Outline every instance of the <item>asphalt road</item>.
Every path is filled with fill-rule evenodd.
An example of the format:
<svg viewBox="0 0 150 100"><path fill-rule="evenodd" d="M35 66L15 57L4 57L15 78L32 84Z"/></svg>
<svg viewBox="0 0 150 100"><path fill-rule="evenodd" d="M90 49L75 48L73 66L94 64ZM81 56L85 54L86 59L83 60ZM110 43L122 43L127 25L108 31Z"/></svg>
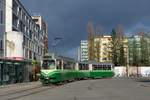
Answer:
<svg viewBox="0 0 150 100"><path fill-rule="evenodd" d="M87 80L74 82L59 86L51 88L51 86L47 87L43 87L45 88L43 90L32 94L32 93L27 95L21 96L18 98L13 98L13 100L150 100L150 82L148 81L143 81L128 79L100 79L96 80ZM5 99L8 100L10 99Z"/></svg>

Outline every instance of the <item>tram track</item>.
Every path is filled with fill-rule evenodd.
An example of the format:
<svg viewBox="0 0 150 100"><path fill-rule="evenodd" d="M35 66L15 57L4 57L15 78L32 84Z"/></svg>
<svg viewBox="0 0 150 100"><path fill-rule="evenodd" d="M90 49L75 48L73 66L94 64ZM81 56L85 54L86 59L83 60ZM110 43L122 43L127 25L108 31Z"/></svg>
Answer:
<svg viewBox="0 0 150 100"><path fill-rule="evenodd" d="M55 88L53 87L49 87L51 88L46 87L42 87L44 88L41 88L30 91L23 93L20 94L20 95L12 97L5 99L6 100L14 100L22 98L28 96L39 93L45 91L49 90L50 89Z"/></svg>
<svg viewBox="0 0 150 100"><path fill-rule="evenodd" d="M0 96L1 100L14 100L22 98L28 96L39 93L45 91L46 91L55 87L57 87L52 85L50 86L41 86L43 85L36 87L28 89L20 90L13 92L2 94Z"/></svg>
<svg viewBox="0 0 150 100"><path fill-rule="evenodd" d="M0 94L0 97L9 95L18 93L30 90L40 88L42 86L37 86L35 87L24 89L11 90L4 91L7 93Z"/></svg>

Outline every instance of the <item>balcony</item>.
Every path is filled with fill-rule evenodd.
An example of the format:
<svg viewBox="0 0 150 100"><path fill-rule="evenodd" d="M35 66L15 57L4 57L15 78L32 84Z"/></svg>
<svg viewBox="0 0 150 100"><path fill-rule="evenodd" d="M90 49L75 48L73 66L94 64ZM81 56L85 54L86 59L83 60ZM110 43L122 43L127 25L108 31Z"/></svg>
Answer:
<svg viewBox="0 0 150 100"><path fill-rule="evenodd" d="M16 31L18 30L18 20L16 16L14 14L13 16L13 23L12 21L13 26L13 30Z"/></svg>

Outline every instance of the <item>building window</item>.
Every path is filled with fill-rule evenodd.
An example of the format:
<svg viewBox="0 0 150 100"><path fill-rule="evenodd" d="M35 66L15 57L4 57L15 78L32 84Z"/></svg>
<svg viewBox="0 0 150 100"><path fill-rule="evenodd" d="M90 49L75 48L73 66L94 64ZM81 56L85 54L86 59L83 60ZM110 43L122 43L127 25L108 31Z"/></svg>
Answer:
<svg viewBox="0 0 150 100"><path fill-rule="evenodd" d="M25 58L30 58L28 57L29 53L28 55L28 51L29 50L25 49Z"/></svg>
<svg viewBox="0 0 150 100"><path fill-rule="evenodd" d="M29 51L29 59L32 59L32 51Z"/></svg>
<svg viewBox="0 0 150 100"><path fill-rule="evenodd" d="M0 40L0 49L3 49L3 40Z"/></svg>
<svg viewBox="0 0 150 100"><path fill-rule="evenodd" d="M1 9L0 14L0 24L3 24L3 11Z"/></svg>

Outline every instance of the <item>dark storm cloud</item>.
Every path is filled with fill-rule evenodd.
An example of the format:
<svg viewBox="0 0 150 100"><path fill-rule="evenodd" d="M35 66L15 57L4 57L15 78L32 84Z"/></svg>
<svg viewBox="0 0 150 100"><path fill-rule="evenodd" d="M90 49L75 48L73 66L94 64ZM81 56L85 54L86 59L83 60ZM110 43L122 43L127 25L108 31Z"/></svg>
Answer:
<svg viewBox="0 0 150 100"><path fill-rule="evenodd" d="M75 51L81 39L86 39L87 37L86 27L89 19L93 19L94 25L96 25L100 24L105 32L110 33L112 28L119 24L122 24L126 32L133 32L141 28L148 30L149 30L150 22L150 0L22 0L23 3L30 13L40 13L48 23L49 33L49 45L51 48L52 40L56 37L63 37L62 41L58 44L57 48L58 52L60 52L66 54L72 54L69 52L71 52Z"/></svg>

